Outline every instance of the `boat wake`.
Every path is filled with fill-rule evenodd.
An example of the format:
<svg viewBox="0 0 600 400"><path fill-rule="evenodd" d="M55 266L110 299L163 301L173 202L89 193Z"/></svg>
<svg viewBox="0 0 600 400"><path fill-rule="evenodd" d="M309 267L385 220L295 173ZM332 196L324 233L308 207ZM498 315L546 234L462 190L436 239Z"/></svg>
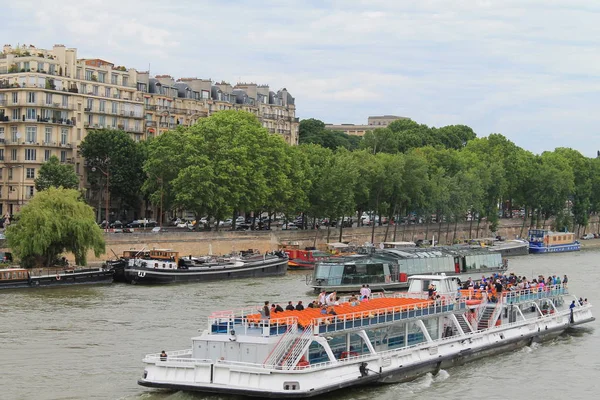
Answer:
<svg viewBox="0 0 600 400"><path fill-rule="evenodd" d="M442 369L435 375L428 373L410 382L408 382L397 385L396 390L406 391L413 394L418 393L431 387L435 384L442 382L448 379L450 375L447 371Z"/></svg>

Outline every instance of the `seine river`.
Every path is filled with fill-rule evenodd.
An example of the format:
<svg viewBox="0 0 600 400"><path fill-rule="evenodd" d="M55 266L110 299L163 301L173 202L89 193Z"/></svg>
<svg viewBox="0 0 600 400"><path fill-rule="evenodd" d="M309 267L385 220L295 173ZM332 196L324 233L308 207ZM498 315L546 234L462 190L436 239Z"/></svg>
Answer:
<svg viewBox="0 0 600 400"><path fill-rule="evenodd" d="M147 399L151 400L230 399L235 397L194 394L153 390L138 386L136 382L143 372L142 358L143 354L189 348L190 338L206 327L208 312L259 304L265 300L285 303L289 300L307 300L311 295L305 283L303 274L291 273L284 277L257 281L241 280L214 283L153 287L134 286L122 284L91 287L57 288L0 292L0 399ZM342 391L322 398L367 400L380 399L532 399L595 399L600 395L600 329L596 322L570 331L556 340L440 372L437 376L428 375L409 383ZM600 305L600 251L591 250L574 253L519 257L510 260L510 271L529 277L541 274L568 274L570 291ZM600 306L594 316L600 317Z"/></svg>

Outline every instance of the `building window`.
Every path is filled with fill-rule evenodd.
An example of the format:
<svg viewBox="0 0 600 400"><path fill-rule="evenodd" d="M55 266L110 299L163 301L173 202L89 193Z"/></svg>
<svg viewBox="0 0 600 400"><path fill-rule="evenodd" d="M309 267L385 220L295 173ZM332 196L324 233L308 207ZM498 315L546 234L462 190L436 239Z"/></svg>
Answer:
<svg viewBox="0 0 600 400"><path fill-rule="evenodd" d="M52 127L46 127L45 130L45 135L44 140L45 144L50 144L48 143L52 142Z"/></svg>
<svg viewBox="0 0 600 400"><path fill-rule="evenodd" d="M55 73L56 64L55 66L55 64L49 64L49 69L48 73L52 75L56 74Z"/></svg>
<svg viewBox="0 0 600 400"><path fill-rule="evenodd" d="M106 87L105 90L105 97L110 97L111 95L111 89L110 87Z"/></svg>
<svg viewBox="0 0 600 400"><path fill-rule="evenodd" d="M12 110L12 120L15 121L20 119L20 108L17 108Z"/></svg>
<svg viewBox="0 0 600 400"><path fill-rule="evenodd" d="M42 117L46 122L50 120L52 118L52 114L51 110L47 109L42 109L41 111Z"/></svg>
<svg viewBox="0 0 600 400"><path fill-rule="evenodd" d="M29 179L34 179L35 177L35 169L33 168L26 168L26 178Z"/></svg>
<svg viewBox="0 0 600 400"><path fill-rule="evenodd" d="M53 97L52 93L46 93L46 104L48 105L52 104L52 97Z"/></svg>
<svg viewBox="0 0 600 400"><path fill-rule="evenodd" d="M4 161L4 149L0 149L0 161Z"/></svg>
<svg viewBox="0 0 600 400"><path fill-rule="evenodd" d="M15 149L11 149L11 159L12 161L16 161L18 160L17 151L19 150Z"/></svg>
<svg viewBox="0 0 600 400"><path fill-rule="evenodd" d="M93 116L94 115L90 114L88 116L88 124L91 126L93 123Z"/></svg>
<svg viewBox="0 0 600 400"><path fill-rule="evenodd" d="M113 114L117 114L118 112L118 103L116 102L112 102L112 107L111 105L112 111Z"/></svg>
<svg viewBox="0 0 600 400"><path fill-rule="evenodd" d="M67 107L68 105L68 96L64 95L62 97L62 105L63 107Z"/></svg>
<svg viewBox="0 0 600 400"><path fill-rule="evenodd" d="M67 144L68 130L67 128L62 128L61 131L61 144Z"/></svg>
<svg viewBox="0 0 600 400"><path fill-rule="evenodd" d="M100 115L102 116L99 116L99 124L101 128L102 126L102 128L106 126L106 117L104 115Z"/></svg>
<svg viewBox="0 0 600 400"><path fill-rule="evenodd" d="M35 103L36 93L34 92L27 92L27 103L31 104Z"/></svg>
<svg viewBox="0 0 600 400"><path fill-rule="evenodd" d="M4 133L5 135L5 129L4 127L0 127L0 140L2 140L2 142L5 138Z"/></svg>
<svg viewBox="0 0 600 400"><path fill-rule="evenodd" d="M112 120L111 124L112 128L116 128L117 126L117 117L113 117Z"/></svg>
<svg viewBox="0 0 600 400"><path fill-rule="evenodd" d="M30 161L35 161L36 159L36 149L25 149L25 160Z"/></svg>
<svg viewBox="0 0 600 400"><path fill-rule="evenodd" d="M8 179L9 181L13 179L13 169L11 166L8 170ZM9 187L9 191L12 192L13 190L12 191L12 187L13 186Z"/></svg>
<svg viewBox="0 0 600 400"><path fill-rule="evenodd" d="M26 119L29 120L36 120L37 115L36 110L35 108L27 108L26 111Z"/></svg>
<svg viewBox="0 0 600 400"><path fill-rule="evenodd" d="M93 105L93 99L89 98L87 100L87 110L85 111L92 111Z"/></svg>
<svg viewBox="0 0 600 400"><path fill-rule="evenodd" d="M105 83L106 73L104 72L98 72L98 81L101 83Z"/></svg>
<svg viewBox="0 0 600 400"><path fill-rule="evenodd" d="M18 92L13 92L12 95L12 102L13 104L17 104L18 102Z"/></svg>
<svg viewBox="0 0 600 400"><path fill-rule="evenodd" d="M105 112L106 106L106 101L102 100L99 103L99 111L101 112Z"/></svg>
<svg viewBox="0 0 600 400"><path fill-rule="evenodd" d="M122 79L122 86L128 86L128 78L127 76L123 76Z"/></svg>
<svg viewBox="0 0 600 400"><path fill-rule="evenodd" d="M80 163L76 163L76 174L80 174Z"/></svg>
<svg viewBox="0 0 600 400"><path fill-rule="evenodd" d="M34 196L34 186L28 186L27 189L27 194L28 198L30 198Z"/></svg>
<svg viewBox="0 0 600 400"><path fill-rule="evenodd" d="M116 85L118 81L117 74L111 74L111 84L112 84Z"/></svg>
<svg viewBox="0 0 600 400"><path fill-rule="evenodd" d="M95 84L92 88L92 93L97 96L99 92L99 87L96 85Z"/></svg>
<svg viewBox="0 0 600 400"><path fill-rule="evenodd" d="M81 93L83 94L87 94L87 84L82 83L81 86Z"/></svg>
<svg viewBox="0 0 600 400"><path fill-rule="evenodd" d="M88 80L92 80L93 72L94 71L89 70L85 70L85 79Z"/></svg>
<svg viewBox="0 0 600 400"><path fill-rule="evenodd" d="M60 152L60 161L62 162L66 162L66 153L67 155L66 150L65 152L64 150Z"/></svg>
<svg viewBox="0 0 600 400"><path fill-rule="evenodd" d="M45 150L44 153L44 161L48 161L50 159L51 155L51 150Z"/></svg>
<svg viewBox="0 0 600 400"><path fill-rule="evenodd" d="M31 143L35 143L37 140L37 127L33 126L34 127L29 126L27 127L26 128L26 142Z"/></svg>
<svg viewBox="0 0 600 400"><path fill-rule="evenodd" d="M18 142L19 135L18 133L18 129L16 126L12 126L11 129L11 142L15 143Z"/></svg>
<svg viewBox="0 0 600 400"><path fill-rule="evenodd" d="M78 128L77 131L77 140L81 140L81 128Z"/></svg>
<svg viewBox="0 0 600 400"><path fill-rule="evenodd" d="M4 179L3 178L3 168L0 167L0 180Z"/></svg>

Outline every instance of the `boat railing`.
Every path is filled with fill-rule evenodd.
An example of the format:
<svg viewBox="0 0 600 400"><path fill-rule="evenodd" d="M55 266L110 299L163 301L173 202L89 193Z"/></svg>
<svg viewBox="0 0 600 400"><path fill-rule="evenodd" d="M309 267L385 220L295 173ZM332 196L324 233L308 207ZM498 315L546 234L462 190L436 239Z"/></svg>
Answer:
<svg viewBox="0 0 600 400"><path fill-rule="evenodd" d="M546 286L543 288L538 287L534 288L519 290L511 290L502 292L501 301L506 304L513 304L538 299L554 297L559 295L568 294L567 288L562 284L558 284L556 285Z"/></svg>
<svg viewBox="0 0 600 400"><path fill-rule="evenodd" d="M326 315L311 319L311 324L321 333L342 330L347 330L388 323L402 319L406 319L417 318L438 313L450 311L454 309L466 309L466 300L462 299L456 300L440 299L436 301L431 300L416 304L393 306L352 313L347 313L339 315Z"/></svg>
<svg viewBox="0 0 600 400"><path fill-rule="evenodd" d="M209 363L212 361L209 359L195 359L191 358L192 354L192 349L184 349L186 350L166 351L167 356L162 356L161 353L149 354L144 357L144 361L147 362L166 361L186 363Z"/></svg>
<svg viewBox="0 0 600 400"><path fill-rule="evenodd" d="M268 365L276 365L289 353L291 345L297 341L302 334L298 334L298 319L295 317L290 317L290 322L287 326L285 331L271 351L264 360L263 364ZM310 329L305 330L312 334Z"/></svg>

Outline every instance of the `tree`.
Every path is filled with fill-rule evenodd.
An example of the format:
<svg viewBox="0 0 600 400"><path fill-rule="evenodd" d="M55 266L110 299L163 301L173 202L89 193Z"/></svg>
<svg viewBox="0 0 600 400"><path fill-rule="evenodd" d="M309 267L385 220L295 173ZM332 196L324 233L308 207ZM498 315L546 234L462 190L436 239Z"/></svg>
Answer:
<svg viewBox="0 0 600 400"><path fill-rule="evenodd" d="M74 253L76 265L85 265L88 250L93 250L97 258L105 251L105 244L102 232L96 223L93 209L82 201L78 190L49 187L45 190L37 193L30 202L21 209L18 224L9 226L6 232L8 244L15 254L21 259L23 266L32 266L39 264L49 267L55 263L59 255L65 252Z"/></svg>
<svg viewBox="0 0 600 400"><path fill-rule="evenodd" d="M358 148L362 138L358 136L349 135L344 132L335 131L326 129L326 125L321 121L313 118L300 121L299 128L299 143L302 144L309 144L307 143L317 144L329 149L334 150L340 147L343 147L349 150L354 150Z"/></svg>
<svg viewBox="0 0 600 400"><path fill-rule="evenodd" d="M185 133L181 127L176 130L166 132L148 141L147 146L147 152L148 156L144 162L143 169L147 176L146 180L142 187L142 191L147 194L152 204L161 206L160 214L159 218L164 218L164 209L168 210L173 207L175 199L175 193L172 186L172 181L176 178L179 171L183 166L183 158L180 157L183 144L185 140Z"/></svg>
<svg viewBox="0 0 600 400"><path fill-rule="evenodd" d="M90 131L80 145L81 152L87 163L89 184L98 192L105 188L107 180L112 204L116 203L121 210L128 208L135 208L139 205L141 188L146 178L143 168L145 157L145 145L136 142L125 131L103 129Z"/></svg>
<svg viewBox="0 0 600 400"><path fill-rule="evenodd" d="M77 189L79 185L79 179L74 170L73 167L67 164L61 164L59 160L56 156L51 156L49 160L42 165L39 170L38 176L35 180L35 187L37 191L42 191L47 189L50 187L62 187L66 189Z"/></svg>

